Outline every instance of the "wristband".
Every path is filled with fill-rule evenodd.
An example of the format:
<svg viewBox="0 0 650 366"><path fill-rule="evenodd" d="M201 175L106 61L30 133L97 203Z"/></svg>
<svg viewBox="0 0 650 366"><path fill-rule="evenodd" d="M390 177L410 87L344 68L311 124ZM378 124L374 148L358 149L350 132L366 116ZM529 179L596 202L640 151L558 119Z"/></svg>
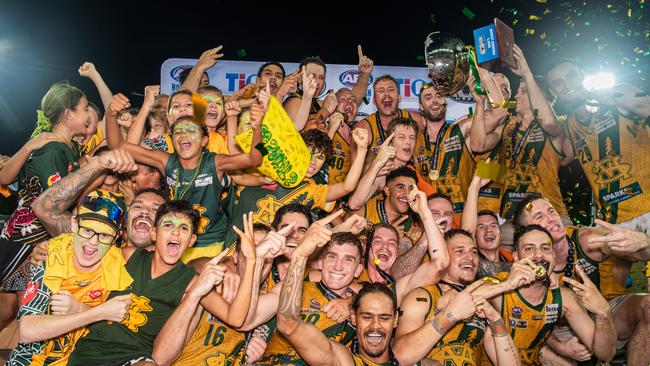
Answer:
<svg viewBox="0 0 650 366"><path fill-rule="evenodd" d="M447 309L445 309L444 312L444 314L447 318L451 324L454 324L458 322L458 321L451 312Z"/></svg>
<svg viewBox="0 0 650 366"><path fill-rule="evenodd" d="M260 153L262 156L266 156L268 153L268 151L265 146L263 142L259 142L256 146L255 144L255 149L257 149Z"/></svg>
<svg viewBox="0 0 650 366"><path fill-rule="evenodd" d="M434 328L439 334L444 336L446 334L450 327L449 326L445 327L444 325L440 324L439 320L437 318L439 317L435 316L431 321L431 323Z"/></svg>

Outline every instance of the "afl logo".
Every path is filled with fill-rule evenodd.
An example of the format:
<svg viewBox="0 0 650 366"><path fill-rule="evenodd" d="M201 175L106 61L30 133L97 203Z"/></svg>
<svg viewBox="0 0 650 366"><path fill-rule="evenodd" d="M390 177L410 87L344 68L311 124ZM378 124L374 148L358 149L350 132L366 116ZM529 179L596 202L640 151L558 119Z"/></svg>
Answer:
<svg viewBox="0 0 650 366"><path fill-rule="evenodd" d="M358 70L349 70L340 74L339 79L340 83L345 86L351 88L353 88L356 84L358 80L359 74ZM373 79L372 74L369 79L369 85L372 84Z"/></svg>
<svg viewBox="0 0 650 366"><path fill-rule="evenodd" d="M180 82L179 77L182 72L187 69L190 69L194 66L190 65L181 65L176 67L175 67L170 71L170 75L173 80L179 82Z"/></svg>

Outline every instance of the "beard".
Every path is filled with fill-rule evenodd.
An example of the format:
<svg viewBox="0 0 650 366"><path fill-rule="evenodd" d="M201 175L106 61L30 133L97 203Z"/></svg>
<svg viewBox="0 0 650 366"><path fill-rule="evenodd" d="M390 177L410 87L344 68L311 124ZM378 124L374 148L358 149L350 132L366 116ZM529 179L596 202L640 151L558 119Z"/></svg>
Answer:
<svg viewBox="0 0 650 366"><path fill-rule="evenodd" d="M426 109L422 112L427 120L432 121L438 121L443 120L446 114L446 107L442 106L441 107L440 112L437 114L433 114L430 110Z"/></svg>

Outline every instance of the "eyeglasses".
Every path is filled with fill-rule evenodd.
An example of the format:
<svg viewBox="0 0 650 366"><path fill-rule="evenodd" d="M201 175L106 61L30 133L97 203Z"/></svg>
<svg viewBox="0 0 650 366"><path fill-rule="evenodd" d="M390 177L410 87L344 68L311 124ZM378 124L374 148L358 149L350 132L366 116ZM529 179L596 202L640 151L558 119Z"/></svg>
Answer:
<svg viewBox="0 0 650 366"><path fill-rule="evenodd" d="M115 235L113 235L102 233L98 233L92 229L83 226L79 226L78 231L77 230L78 235L85 239L91 239L95 236L97 236L99 243L106 245L111 245L115 239Z"/></svg>
<svg viewBox="0 0 650 366"><path fill-rule="evenodd" d="M119 222L122 218L124 213L122 209L114 202L108 199L100 197L87 197L82 201L81 206L89 209L95 212L106 210L107 218L113 221L117 221Z"/></svg>

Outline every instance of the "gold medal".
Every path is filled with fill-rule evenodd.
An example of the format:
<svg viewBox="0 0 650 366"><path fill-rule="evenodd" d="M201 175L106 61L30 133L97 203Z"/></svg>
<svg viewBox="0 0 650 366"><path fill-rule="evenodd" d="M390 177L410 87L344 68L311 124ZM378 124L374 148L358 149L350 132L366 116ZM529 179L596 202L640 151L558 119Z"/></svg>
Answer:
<svg viewBox="0 0 650 366"><path fill-rule="evenodd" d="M429 176L430 180L434 181L438 180L439 176L439 171L434 169L430 171Z"/></svg>
<svg viewBox="0 0 650 366"><path fill-rule="evenodd" d="M546 268L542 265L537 265L534 271L536 280L541 280L545 279L547 273Z"/></svg>

